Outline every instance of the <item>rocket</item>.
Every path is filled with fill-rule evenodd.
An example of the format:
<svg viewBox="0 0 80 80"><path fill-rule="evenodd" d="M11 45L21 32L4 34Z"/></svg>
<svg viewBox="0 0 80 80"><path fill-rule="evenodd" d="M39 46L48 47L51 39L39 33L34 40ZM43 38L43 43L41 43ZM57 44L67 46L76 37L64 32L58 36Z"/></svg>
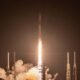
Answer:
<svg viewBox="0 0 80 80"><path fill-rule="evenodd" d="M39 29L39 33L38 44L38 66L41 66L42 64L42 45L41 32L41 13L39 13L39 27L38 25Z"/></svg>
<svg viewBox="0 0 80 80"><path fill-rule="evenodd" d="M39 13L39 15L38 19L39 23L38 28L39 26L39 30L38 37L39 35L38 40L38 68L40 76L40 80L45 80L45 68L42 63L42 44L41 31L41 16L42 18L41 13Z"/></svg>
<svg viewBox="0 0 80 80"><path fill-rule="evenodd" d="M71 80L71 73L70 68L69 57L69 52L67 52L67 67L66 76L66 80Z"/></svg>
<svg viewBox="0 0 80 80"><path fill-rule="evenodd" d="M77 80L77 70L76 59L76 54L74 50L74 59L73 70L73 80Z"/></svg>

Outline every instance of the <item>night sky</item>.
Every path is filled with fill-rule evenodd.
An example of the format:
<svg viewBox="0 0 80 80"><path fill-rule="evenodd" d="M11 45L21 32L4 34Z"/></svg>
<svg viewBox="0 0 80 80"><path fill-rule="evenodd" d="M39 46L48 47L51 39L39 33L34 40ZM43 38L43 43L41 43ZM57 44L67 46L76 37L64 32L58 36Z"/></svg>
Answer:
<svg viewBox="0 0 80 80"><path fill-rule="evenodd" d="M46 66L50 67L50 73L56 74L54 73L58 72L59 73L58 80L65 80L66 78L66 57L68 50L70 53L70 57L71 69L72 72L73 68L73 52L76 51L77 62L78 72L78 80L80 80L80 59L79 61L80 55L80 8L79 10L80 5L79 2L65 0L63 1L47 1L49 0L43 1L31 1L25 0L27 1L21 0L23 1L17 0L12 0L8 1L2 0L4 1L0 2L0 66L5 68L6 70L7 62L7 53L9 50L10 54L11 65L13 65L13 53L16 52L16 60L21 59L25 62L23 63L33 63L35 66L37 63L37 55L38 49L37 51L38 39L38 16L40 11L42 15L42 32L43 50L43 62Z"/></svg>

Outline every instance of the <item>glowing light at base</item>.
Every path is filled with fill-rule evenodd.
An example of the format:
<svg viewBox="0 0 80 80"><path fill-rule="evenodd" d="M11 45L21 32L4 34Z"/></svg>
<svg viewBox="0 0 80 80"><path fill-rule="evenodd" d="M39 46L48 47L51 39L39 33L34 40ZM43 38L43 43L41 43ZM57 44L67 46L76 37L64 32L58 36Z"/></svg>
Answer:
<svg viewBox="0 0 80 80"><path fill-rule="evenodd" d="M32 68L26 73L26 80L42 80L40 78L40 74L38 68L36 66Z"/></svg>
<svg viewBox="0 0 80 80"><path fill-rule="evenodd" d="M41 66L42 64L42 43L41 39L39 39L38 46L38 66Z"/></svg>

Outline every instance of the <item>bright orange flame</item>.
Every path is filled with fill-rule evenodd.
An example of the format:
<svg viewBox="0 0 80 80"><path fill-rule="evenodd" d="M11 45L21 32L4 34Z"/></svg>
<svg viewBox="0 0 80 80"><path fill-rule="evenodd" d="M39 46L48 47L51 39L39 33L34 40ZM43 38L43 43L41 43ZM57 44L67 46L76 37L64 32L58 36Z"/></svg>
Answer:
<svg viewBox="0 0 80 80"><path fill-rule="evenodd" d="M39 39L38 46L38 66L41 66L42 64L42 43L41 39Z"/></svg>

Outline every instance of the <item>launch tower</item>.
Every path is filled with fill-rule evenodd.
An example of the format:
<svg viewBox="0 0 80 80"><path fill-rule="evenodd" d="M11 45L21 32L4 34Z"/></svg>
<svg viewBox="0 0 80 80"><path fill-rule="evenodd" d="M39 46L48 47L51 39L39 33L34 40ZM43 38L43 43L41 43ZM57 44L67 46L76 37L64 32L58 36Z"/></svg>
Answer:
<svg viewBox="0 0 80 80"><path fill-rule="evenodd" d="M74 51L74 60L73 71L73 80L77 80L77 70L76 59L76 53Z"/></svg>
<svg viewBox="0 0 80 80"><path fill-rule="evenodd" d="M69 52L67 52L67 67L66 76L66 80L71 80L71 75L70 68L69 57Z"/></svg>

